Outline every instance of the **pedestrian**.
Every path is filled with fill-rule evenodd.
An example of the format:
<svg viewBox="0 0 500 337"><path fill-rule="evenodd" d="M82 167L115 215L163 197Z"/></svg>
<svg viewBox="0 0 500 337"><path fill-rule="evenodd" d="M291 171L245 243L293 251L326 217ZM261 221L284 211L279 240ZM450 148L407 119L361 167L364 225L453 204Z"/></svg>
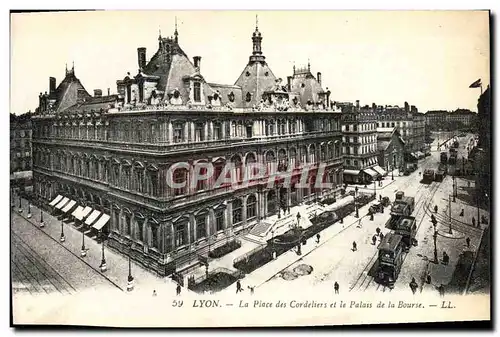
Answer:
<svg viewBox="0 0 500 337"><path fill-rule="evenodd" d="M152 296L155 297L157 296L156 290L153 290L153 292Z"/></svg>
<svg viewBox="0 0 500 337"><path fill-rule="evenodd" d="M176 293L178 297L181 293L181 288L180 284L178 284L176 289Z"/></svg>
<svg viewBox="0 0 500 337"><path fill-rule="evenodd" d="M379 236L381 234L381 230L378 226L376 229L376 234Z"/></svg>
<svg viewBox="0 0 500 337"><path fill-rule="evenodd" d="M254 287L252 287L248 286L249 291L250 289L250 294L253 295L254 293Z"/></svg>
<svg viewBox="0 0 500 337"><path fill-rule="evenodd" d="M241 280L237 280L236 287L236 293L241 292L243 291L240 281Z"/></svg>
<svg viewBox="0 0 500 337"><path fill-rule="evenodd" d="M381 243L384 237L384 234L382 233L381 232L379 236L380 238Z"/></svg>
<svg viewBox="0 0 500 337"><path fill-rule="evenodd" d="M319 232L316 236L316 242L319 243L320 241L320 236Z"/></svg>
<svg viewBox="0 0 500 337"><path fill-rule="evenodd" d="M352 251L357 251L357 245L355 241L352 243Z"/></svg>
<svg viewBox="0 0 500 337"><path fill-rule="evenodd" d="M449 257L447 253L444 250L443 253L443 264L448 265L449 261Z"/></svg>
<svg viewBox="0 0 500 337"><path fill-rule="evenodd" d="M459 216L464 216L464 209L462 208L460 213Z"/></svg>
<svg viewBox="0 0 500 337"><path fill-rule="evenodd" d="M444 287L443 283L442 285L441 283L439 287L437 287L437 288L441 297L444 297L445 292Z"/></svg>
<svg viewBox="0 0 500 337"><path fill-rule="evenodd" d="M435 213L439 212L438 211L438 206L436 205L435 204L434 209Z"/></svg>
<svg viewBox="0 0 500 337"><path fill-rule="evenodd" d="M411 289L413 294L415 294L417 289L418 289L418 284L416 282L415 278L412 278L412 280L409 285Z"/></svg>
<svg viewBox="0 0 500 337"><path fill-rule="evenodd" d="M382 196L383 195L379 194L379 200L382 201Z"/></svg>
<svg viewBox="0 0 500 337"><path fill-rule="evenodd" d="M373 235L372 240L372 245L375 245L377 241L377 236L375 235Z"/></svg>
<svg viewBox="0 0 500 337"><path fill-rule="evenodd" d="M474 217L472 217L472 224L474 228L476 225L476 221Z"/></svg>
<svg viewBox="0 0 500 337"><path fill-rule="evenodd" d="M334 285L335 294L339 294L339 286L338 282L335 282Z"/></svg>
<svg viewBox="0 0 500 337"><path fill-rule="evenodd" d="M427 274L427 276L426 280L427 284L431 284L431 276L429 271Z"/></svg>
<svg viewBox="0 0 500 337"><path fill-rule="evenodd" d="M467 184L470 189L470 184L471 186L470 182L469 180Z"/></svg>
<svg viewBox="0 0 500 337"><path fill-rule="evenodd" d="M468 237L467 236L466 241L467 247L470 248L470 238Z"/></svg>

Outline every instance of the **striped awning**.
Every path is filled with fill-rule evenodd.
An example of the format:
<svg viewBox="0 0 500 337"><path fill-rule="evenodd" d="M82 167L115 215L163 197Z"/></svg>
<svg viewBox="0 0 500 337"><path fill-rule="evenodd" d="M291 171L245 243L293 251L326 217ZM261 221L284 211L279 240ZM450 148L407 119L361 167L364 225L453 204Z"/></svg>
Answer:
<svg viewBox="0 0 500 337"><path fill-rule="evenodd" d="M378 165L375 166L371 168L381 175L384 176L388 173L382 168Z"/></svg>
<svg viewBox="0 0 500 337"><path fill-rule="evenodd" d="M80 215L82 217L78 219L81 220L87 216L89 215L89 214L92 210L92 208L87 206L88 207L85 207L82 211Z"/></svg>
<svg viewBox="0 0 500 337"><path fill-rule="evenodd" d="M61 210L65 213L69 212L75 205L76 203L77 202L73 200L69 200L71 201Z"/></svg>
<svg viewBox="0 0 500 337"><path fill-rule="evenodd" d="M69 202L69 198L65 197L55 206L56 207L54 208L61 209Z"/></svg>
<svg viewBox="0 0 500 337"><path fill-rule="evenodd" d="M85 224L90 225L92 225L97 218L101 213L100 211L96 210L95 209L85 221Z"/></svg>
<svg viewBox="0 0 500 337"><path fill-rule="evenodd" d="M71 215L80 220L81 220L80 214L83 210L83 207L81 206L77 206L77 208L75 209Z"/></svg>
<svg viewBox="0 0 500 337"><path fill-rule="evenodd" d="M110 218L110 216L106 214L103 213L101 217L99 219L93 226L95 229L100 230L106 225Z"/></svg>
<svg viewBox="0 0 500 337"><path fill-rule="evenodd" d="M62 195L58 195L54 200L51 201L49 205L52 206L54 206L63 199L63 196Z"/></svg>
<svg viewBox="0 0 500 337"><path fill-rule="evenodd" d="M378 174L377 172L370 168L367 168L363 170L363 171L372 177L376 177Z"/></svg>
<svg viewBox="0 0 500 337"><path fill-rule="evenodd" d="M359 175L360 171L361 170L351 170L347 169L343 171L344 174L353 175Z"/></svg>

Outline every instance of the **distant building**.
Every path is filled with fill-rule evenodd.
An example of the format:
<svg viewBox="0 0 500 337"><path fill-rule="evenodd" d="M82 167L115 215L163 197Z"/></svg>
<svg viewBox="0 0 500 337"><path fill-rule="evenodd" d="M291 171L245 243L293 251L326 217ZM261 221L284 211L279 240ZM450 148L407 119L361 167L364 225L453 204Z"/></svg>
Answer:
<svg viewBox="0 0 500 337"><path fill-rule="evenodd" d="M402 138L397 128L377 128L377 139L378 161L379 165L389 172L395 169L403 170L404 166L404 158L405 142Z"/></svg>
<svg viewBox="0 0 500 337"><path fill-rule="evenodd" d="M424 114L425 118L425 123L430 129L435 130L443 129L444 130L452 130L463 127L469 127L473 126L477 119L478 115L475 113L467 109L457 109L454 111L447 111L443 110L429 111Z"/></svg>
<svg viewBox="0 0 500 337"><path fill-rule="evenodd" d="M418 113L418 109L412 105L411 108L406 101L404 108L397 106L387 106L377 109L377 126L381 128L397 128L401 137L402 137L405 142L405 151L408 156L417 152L424 152L425 146L425 118L422 113Z"/></svg>
<svg viewBox="0 0 500 337"><path fill-rule="evenodd" d="M10 172L11 182L13 186L18 186L22 187L31 186L32 178L32 130L31 113L28 113L18 116L11 114L10 119Z"/></svg>
<svg viewBox="0 0 500 337"><path fill-rule="evenodd" d="M360 108L359 101L356 101L356 105L343 104L342 115L343 148L344 164L344 182L349 183L358 183L365 184L387 173L378 165L377 158L377 134L376 136L377 121L376 114L373 109L367 106Z"/></svg>

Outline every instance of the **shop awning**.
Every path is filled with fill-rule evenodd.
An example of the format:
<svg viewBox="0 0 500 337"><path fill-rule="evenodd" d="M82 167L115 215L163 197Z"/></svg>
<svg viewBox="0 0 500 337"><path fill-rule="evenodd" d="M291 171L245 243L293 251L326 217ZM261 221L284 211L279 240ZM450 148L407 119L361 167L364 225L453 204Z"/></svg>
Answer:
<svg viewBox="0 0 500 337"><path fill-rule="evenodd" d="M353 175L359 175L360 171L361 170L351 170L347 169L343 171L344 174Z"/></svg>
<svg viewBox="0 0 500 337"><path fill-rule="evenodd" d="M80 214L83 210L83 207L81 206L77 206L77 208L75 209L71 215L80 220L81 220Z"/></svg>
<svg viewBox="0 0 500 337"><path fill-rule="evenodd" d="M376 177L378 174L378 173L370 168L367 168L363 170L363 171L372 177Z"/></svg>
<svg viewBox="0 0 500 337"><path fill-rule="evenodd" d="M101 217L99 219L93 226L96 230L100 230L106 225L109 220L110 216L106 214L103 213Z"/></svg>
<svg viewBox="0 0 500 337"><path fill-rule="evenodd" d="M101 213L100 211L96 210L95 209L85 221L85 224L90 225L94 224L93 223Z"/></svg>
<svg viewBox="0 0 500 337"><path fill-rule="evenodd" d="M69 198L65 197L55 206L55 208L60 209L61 209L69 202Z"/></svg>
<svg viewBox="0 0 500 337"><path fill-rule="evenodd" d="M57 203L61 201L63 197L62 195L58 195L49 205L51 206L55 206Z"/></svg>
<svg viewBox="0 0 500 337"><path fill-rule="evenodd" d="M80 215L80 218L77 219L81 220L87 216L92 210L92 208L87 206L88 207L85 207L82 211Z"/></svg>
<svg viewBox="0 0 500 337"><path fill-rule="evenodd" d="M65 213L69 212L75 205L76 203L77 202L73 200L69 200L71 201L61 210Z"/></svg>
<svg viewBox="0 0 500 337"><path fill-rule="evenodd" d="M378 173L383 176L387 175L387 172L382 168L378 165L375 165L375 166L371 168L376 171Z"/></svg>

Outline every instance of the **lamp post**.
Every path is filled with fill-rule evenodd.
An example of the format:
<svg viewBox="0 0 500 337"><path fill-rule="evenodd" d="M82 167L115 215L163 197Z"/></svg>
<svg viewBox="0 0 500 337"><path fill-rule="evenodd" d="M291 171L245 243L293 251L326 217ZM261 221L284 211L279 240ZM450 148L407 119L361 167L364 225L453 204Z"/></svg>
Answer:
<svg viewBox="0 0 500 337"><path fill-rule="evenodd" d="M44 221L43 218L43 211L44 210L40 209L40 226L41 228L45 227Z"/></svg>
<svg viewBox="0 0 500 337"><path fill-rule="evenodd" d="M132 276L131 269L131 263L130 252L128 257L129 267L129 272L127 280L127 291L131 292L134 288L134 277Z"/></svg>
<svg viewBox="0 0 500 337"><path fill-rule="evenodd" d="M86 256L87 255L86 250L87 252L85 245L85 235L83 231L82 232L82 241L81 256L82 258Z"/></svg>
<svg viewBox="0 0 500 337"><path fill-rule="evenodd" d="M395 150L393 153L393 161L392 176L392 180L394 180L394 172L396 164L395 155Z"/></svg>
<svg viewBox="0 0 500 337"><path fill-rule="evenodd" d="M453 173L452 180L453 182L452 186L453 190L452 192L453 198L453 202L456 202L456 179L454 174Z"/></svg>
<svg viewBox="0 0 500 337"><path fill-rule="evenodd" d="M102 257L100 267L101 272L105 272L107 270L107 266L105 258L104 245L104 238L102 241Z"/></svg>
<svg viewBox="0 0 500 337"><path fill-rule="evenodd" d="M278 219L282 218L281 217L280 206L280 198L279 189L279 185L277 185L276 188L276 202L277 200L276 204L278 215Z"/></svg>
<svg viewBox="0 0 500 337"><path fill-rule="evenodd" d="M301 255L301 238L299 234L299 237L297 249L297 254L300 255ZM301 216L299 212L297 214L297 231L300 231L300 220Z"/></svg>
<svg viewBox="0 0 500 337"><path fill-rule="evenodd" d="M19 198L19 210L18 208L19 213L22 213L23 209L22 211L22 200L20 195Z"/></svg>
<svg viewBox="0 0 500 337"><path fill-rule="evenodd" d="M376 191L376 184L377 182L374 178L374 195L376 200L376 194L377 196Z"/></svg>
<svg viewBox="0 0 500 337"><path fill-rule="evenodd" d="M355 217L358 218L359 218L359 213L357 201L357 196L358 188L356 185L355 190L355 196L354 200L355 210Z"/></svg>
<svg viewBox="0 0 500 337"><path fill-rule="evenodd" d="M451 199L450 197L452 196L449 196L449 234L452 234L452 226L451 209Z"/></svg>
<svg viewBox="0 0 500 337"><path fill-rule="evenodd" d="M64 225L63 221L61 219L61 229L60 242L65 242L64 228L63 224Z"/></svg>

